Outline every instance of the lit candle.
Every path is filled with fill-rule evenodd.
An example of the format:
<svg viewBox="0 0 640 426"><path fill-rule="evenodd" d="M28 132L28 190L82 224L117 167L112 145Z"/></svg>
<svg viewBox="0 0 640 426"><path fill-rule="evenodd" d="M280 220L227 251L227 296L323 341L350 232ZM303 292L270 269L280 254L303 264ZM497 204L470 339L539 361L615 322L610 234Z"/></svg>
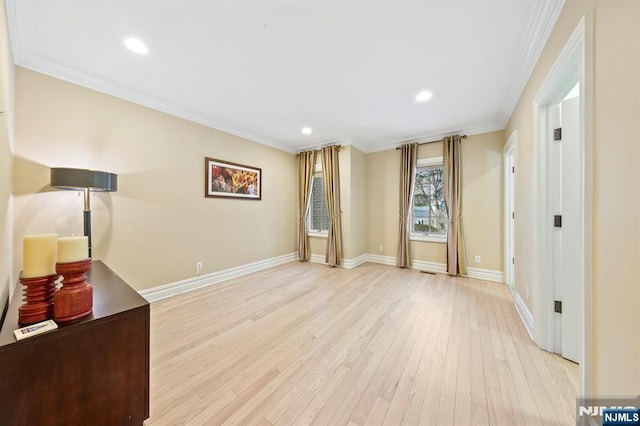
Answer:
<svg viewBox="0 0 640 426"><path fill-rule="evenodd" d="M82 236L80 237L63 237L58 239L57 252L58 250L57 261L59 263L66 263L75 262L88 259L88 236Z"/></svg>
<svg viewBox="0 0 640 426"><path fill-rule="evenodd" d="M55 266L57 255L57 234L24 235L23 239L23 277L28 278L41 277L56 274Z"/></svg>

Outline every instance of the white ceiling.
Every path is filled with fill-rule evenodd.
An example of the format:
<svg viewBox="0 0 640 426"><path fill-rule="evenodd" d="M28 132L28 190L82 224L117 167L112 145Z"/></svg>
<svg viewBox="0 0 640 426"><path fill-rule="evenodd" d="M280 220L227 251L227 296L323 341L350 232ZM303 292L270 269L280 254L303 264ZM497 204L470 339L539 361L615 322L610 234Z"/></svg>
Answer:
<svg viewBox="0 0 640 426"><path fill-rule="evenodd" d="M183 0L8 0L7 7L12 46L16 64L291 152L332 142L351 144L368 153L389 148L405 140L438 138L456 132L473 134L504 128L565 0L239 0L195 1ZM123 38L137 36L149 47L149 54L142 57L124 48ZM424 104L414 100L420 90L430 90L435 96ZM307 125L315 132L307 137L300 131Z"/></svg>

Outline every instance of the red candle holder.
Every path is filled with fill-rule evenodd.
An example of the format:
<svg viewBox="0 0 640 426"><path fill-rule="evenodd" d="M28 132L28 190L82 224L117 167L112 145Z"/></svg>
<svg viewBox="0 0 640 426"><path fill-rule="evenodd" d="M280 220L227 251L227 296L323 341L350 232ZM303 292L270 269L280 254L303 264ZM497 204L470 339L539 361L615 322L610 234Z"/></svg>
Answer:
<svg viewBox="0 0 640 426"><path fill-rule="evenodd" d="M60 277L56 274L47 276L28 278L20 277L20 283L25 286L23 293L25 303L18 308L18 322L21 326L33 324L53 318L54 314L54 297L57 285L56 280Z"/></svg>
<svg viewBox="0 0 640 426"><path fill-rule="evenodd" d="M54 299L54 320L59 323L69 322L92 314L93 298L93 287L87 283L85 273L91 268L91 259L86 259L81 261L56 264L56 271L63 277L62 286L56 293Z"/></svg>

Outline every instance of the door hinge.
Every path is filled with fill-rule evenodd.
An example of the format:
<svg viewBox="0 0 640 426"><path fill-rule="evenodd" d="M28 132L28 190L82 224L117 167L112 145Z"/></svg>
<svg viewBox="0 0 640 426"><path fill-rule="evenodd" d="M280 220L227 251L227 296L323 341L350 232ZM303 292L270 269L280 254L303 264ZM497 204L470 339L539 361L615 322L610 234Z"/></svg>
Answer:
<svg viewBox="0 0 640 426"><path fill-rule="evenodd" d="M555 128L553 131L554 141L558 141L562 140L562 128Z"/></svg>
<svg viewBox="0 0 640 426"><path fill-rule="evenodd" d="M516 258L512 257L512 264L515 264L515 259Z"/></svg>
<svg viewBox="0 0 640 426"><path fill-rule="evenodd" d="M516 213L512 212L512 219L515 219L515 214Z"/></svg>
<svg viewBox="0 0 640 426"><path fill-rule="evenodd" d="M554 301L554 312L562 314L562 301L556 301L558 300Z"/></svg>
<svg viewBox="0 0 640 426"><path fill-rule="evenodd" d="M515 168L516 167L512 166L512 173L515 173Z"/></svg>
<svg viewBox="0 0 640 426"><path fill-rule="evenodd" d="M554 227L557 228L561 228L562 226L562 216L560 215L554 215Z"/></svg>

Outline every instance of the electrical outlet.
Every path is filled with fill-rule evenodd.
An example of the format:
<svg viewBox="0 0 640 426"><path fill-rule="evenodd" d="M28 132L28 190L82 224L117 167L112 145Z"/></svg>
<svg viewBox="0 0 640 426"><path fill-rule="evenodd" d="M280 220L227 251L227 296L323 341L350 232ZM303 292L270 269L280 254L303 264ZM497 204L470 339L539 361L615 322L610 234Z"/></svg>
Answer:
<svg viewBox="0 0 640 426"><path fill-rule="evenodd" d="M383 245L379 245L379 251L382 252L383 250Z"/></svg>
<svg viewBox="0 0 640 426"><path fill-rule="evenodd" d="M477 263L480 263L481 261L481 257L478 255L476 255L474 260L476 264Z"/></svg>
<svg viewBox="0 0 640 426"><path fill-rule="evenodd" d="M198 272L202 271L203 267L203 263L202 261L198 261L197 263L196 261L196 271Z"/></svg>

